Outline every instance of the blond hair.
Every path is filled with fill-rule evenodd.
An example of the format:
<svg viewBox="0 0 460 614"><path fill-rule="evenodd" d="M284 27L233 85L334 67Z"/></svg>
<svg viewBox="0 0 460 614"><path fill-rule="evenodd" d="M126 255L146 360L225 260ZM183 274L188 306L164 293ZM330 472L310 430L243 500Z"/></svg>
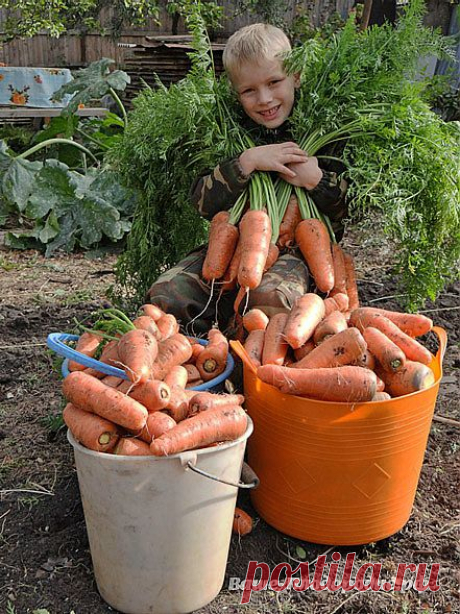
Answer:
<svg viewBox="0 0 460 614"><path fill-rule="evenodd" d="M269 24L261 23L256 23L244 27L238 30L233 34L229 38L223 52L223 64L226 71L229 76L244 63L249 62L257 62L264 59L274 60L274 58L291 49L291 44L286 34L281 29Z"/></svg>

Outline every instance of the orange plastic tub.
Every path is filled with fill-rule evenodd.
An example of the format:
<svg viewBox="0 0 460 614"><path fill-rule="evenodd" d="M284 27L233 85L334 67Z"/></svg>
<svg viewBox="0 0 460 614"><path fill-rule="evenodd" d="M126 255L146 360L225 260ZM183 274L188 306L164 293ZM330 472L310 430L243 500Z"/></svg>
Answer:
<svg viewBox="0 0 460 614"><path fill-rule="evenodd" d="M246 408L254 423L254 432L248 443L248 462L260 478L260 487L251 494L254 507L267 523L287 535L315 543L337 545L357 545L377 541L396 533L407 523L411 513L423 460L442 373L442 363L447 341L446 331L435 326L440 343L439 350L431 365L436 378L434 384L428 389L388 401L355 404L324 402L286 395L259 380L241 345L232 341L233 348L243 361Z"/></svg>

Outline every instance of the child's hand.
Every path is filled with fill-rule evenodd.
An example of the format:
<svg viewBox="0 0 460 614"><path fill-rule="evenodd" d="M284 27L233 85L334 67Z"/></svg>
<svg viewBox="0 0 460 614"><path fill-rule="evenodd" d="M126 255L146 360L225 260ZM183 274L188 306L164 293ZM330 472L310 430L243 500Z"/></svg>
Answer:
<svg viewBox="0 0 460 614"><path fill-rule="evenodd" d="M322 172L318 165L317 157L312 156L307 158L305 161L289 164L289 169L295 173L294 177L291 175L280 173L280 177L290 184L310 190L316 187L322 178Z"/></svg>
<svg viewBox="0 0 460 614"><path fill-rule="evenodd" d="M290 169L287 165L306 162L308 158L306 153L294 142L287 142L285 143L268 145L251 148L243 152L239 158L240 164L245 175L250 175L254 170L267 171L275 171L283 174L291 178L296 177L296 172Z"/></svg>

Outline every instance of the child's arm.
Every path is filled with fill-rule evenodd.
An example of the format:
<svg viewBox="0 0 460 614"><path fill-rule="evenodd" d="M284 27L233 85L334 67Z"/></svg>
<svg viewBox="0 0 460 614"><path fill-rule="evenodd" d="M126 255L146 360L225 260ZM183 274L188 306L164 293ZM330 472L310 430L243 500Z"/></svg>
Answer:
<svg viewBox="0 0 460 614"><path fill-rule="evenodd" d="M296 174L285 165L307 160L307 155L294 143L288 142L251 148L242 153L239 157L227 161L220 164L210 173L198 178L192 187L191 194L192 203L201 215L207 219L211 219L218 211L229 209L236 201L250 181L250 176L255 170L268 171L277 171L293 178Z"/></svg>

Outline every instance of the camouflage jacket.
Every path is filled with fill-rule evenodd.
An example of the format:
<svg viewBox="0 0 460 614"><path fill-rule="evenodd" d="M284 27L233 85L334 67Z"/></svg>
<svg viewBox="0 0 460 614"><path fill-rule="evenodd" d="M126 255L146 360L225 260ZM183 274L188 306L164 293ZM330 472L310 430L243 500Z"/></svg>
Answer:
<svg viewBox="0 0 460 614"><path fill-rule="evenodd" d="M211 219L218 211L229 209L236 201L250 181L250 177L244 174L239 163L239 157L222 162L208 173L196 178L191 190L191 199L193 205L204 218ZM323 175L318 185L308 192L318 208L322 213L328 216L331 221L337 240L341 240L343 233L343 220L347 214L346 194L347 182L339 176L346 168L337 161L320 159L318 162ZM244 127L249 130L252 139L256 145L264 145L276 143L281 143L293 140L289 132L288 121L275 130L269 130L247 118L244 122ZM329 148L321 151L317 154L338 156L337 148Z"/></svg>

